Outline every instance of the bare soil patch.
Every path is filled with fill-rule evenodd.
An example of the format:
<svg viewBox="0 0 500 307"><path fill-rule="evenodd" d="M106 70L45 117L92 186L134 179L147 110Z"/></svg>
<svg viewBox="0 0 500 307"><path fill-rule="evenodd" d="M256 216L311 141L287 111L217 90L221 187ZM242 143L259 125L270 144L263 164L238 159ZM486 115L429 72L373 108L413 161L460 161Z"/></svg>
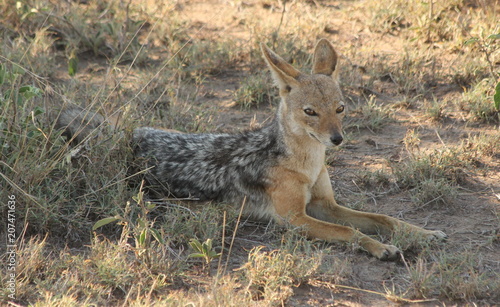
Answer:
<svg viewBox="0 0 500 307"><path fill-rule="evenodd" d="M476 305L493 306L500 304L500 144L498 117L491 116L492 74L499 71L500 51L492 40L489 64L480 45L464 44L471 36L490 43L479 27L489 34L500 30L496 1L431 1L433 7L418 1L281 1L253 0L163 1L150 1L132 1L133 10L123 3L71 1L68 17L52 16L60 12L28 7L25 15L0 5L11 25L0 24L4 40L0 64L11 69L16 62L30 71L0 89L5 98L12 89L27 84L44 89L44 95L22 104L8 103L0 114L1 163L2 199L7 199L6 193L17 193L24 237L19 240L19 304L52 305L194 305L198 306L267 305L308 306ZM443 230L450 237L444 242L421 243L400 234L380 240L396 242L404 249L404 257L395 262L379 262L355 245L305 241L292 229L282 229L275 225L241 220L236 229L237 213L229 211L223 228L222 211L214 204L169 201L149 211L138 198L139 188L128 184L127 162L131 153L126 138L134 127L149 125L191 132L236 132L267 123L276 110L278 99L257 46L263 41L296 67L309 71L312 50L319 37L331 40L341 55L341 83L348 109L344 144L327 152L327 163L337 201L346 207L389 215L429 229ZM53 128L53 114L69 101L104 114L121 113L125 123L119 132L75 155ZM189 240L214 238L217 251L232 252L207 264L202 260L189 258ZM158 244L150 234L147 248L141 249L136 226L142 223L147 231L157 229L166 242ZM263 278L253 271L251 257L260 254L277 273ZM118 224L108 224L94 233L90 229L99 219L119 216L124 219ZM73 77L67 73L71 51L78 56L78 71ZM310 259L313 273L296 274L292 269ZM45 110L41 119L34 115L38 107ZM99 16L85 15L96 8ZM259 99L244 99L263 92ZM288 261L293 264L284 269L280 265Z"/></svg>

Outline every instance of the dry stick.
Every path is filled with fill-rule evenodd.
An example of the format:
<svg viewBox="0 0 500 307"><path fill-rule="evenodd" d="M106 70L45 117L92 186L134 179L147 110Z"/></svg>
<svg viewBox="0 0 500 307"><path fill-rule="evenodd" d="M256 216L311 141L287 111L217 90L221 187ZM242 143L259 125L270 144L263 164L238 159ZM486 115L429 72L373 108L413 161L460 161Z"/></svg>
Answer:
<svg viewBox="0 0 500 307"><path fill-rule="evenodd" d="M38 205L39 208L46 212L49 212L49 210L45 207L40 204L38 198L30 194L24 190L14 182L1 172L0 173L0 177L4 179L10 186L27 197L37 205ZM2 163L6 165L8 164Z"/></svg>
<svg viewBox="0 0 500 307"><path fill-rule="evenodd" d="M154 167L154 165L143 170L137 172L118 181L111 183L100 188L96 190L77 197L74 199L77 199L85 197L98 192L105 189L115 185L119 183L127 180L131 178L140 174L144 174L145 173Z"/></svg>
<svg viewBox="0 0 500 307"><path fill-rule="evenodd" d="M227 211L224 211L223 216L223 220L222 239L222 247L221 252L219 258L217 272L217 278L221 277L220 276L221 268L221 264L223 256L224 247L225 239L225 235L226 219L226 215Z"/></svg>
<svg viewBox="0 0 500 307"><path fill-rule="evenodd" d="M447 146L443 140L442 139L437 129L435 129L435 132L439 140L444 147L447 148Z"/></svg>
<svg viewBox="0 0 500 307"><path fill-rule="evenodd" d="M151 287L151 288L146 297L146 298L149 305L151 301L151 297L154 290L158 283L158 276L154 281L152 286ZM139 296L139 293L138 294Z"/></svg>
<svg viewBox="0 0 500 307"><path fill-rule="evenodd" d="M131 294L134 287L134 285L132 285L128 292L122 305L121 305L122 307L126 306L127 303L129 299ZM139 291L138 292L139 294Z"/></svg>
<svg viewBox="0 0 500 307"><path fill-rule="evenodd" d="M237 221L235 228L229 248L227 256L226 262L223 273L224 275L228 266L230 256L233 245L238 228L241 218L246 202L246 195L243 200L242 206L241 206Z"/></svg>
<svg viewBox="0 0 500 307"><path fill-rule="evenodd" d="M273 48L276 48L276 43L283 21L286 8L286 4L287 0L283 0L283 9L281 15L280 22L276 31L276 34L273 39Z"/></svg>
<svg viewBox="0 0 500 307"><path fill-rule="evenodd" d="M443 198L443 194L442 194L438 196L422 205L417 207L416 209L415 207L415 210L419 210L424 208L428 205Z"/></svg>
<svg viewBox="0 0 500 307"><path fill-rule="evenodd" d="M434 1L432 0L430 2L429 10L429 14L428 19L429 17L429 23L430 23L427 30L427 42L430 43L431 43L431 27L433 15L433 7Z"/></svg>
<svg viewBox="0 0 500 307"><path fill-rule="evenodd" d="M428 302L437 301L437 299L426 299L418 300L406 299L402 297L399 297L385 293L369 290L359 288L348 286L336 284L331 285L335 287L359 291L382 296L388 300L390 301L397 302L402 303L400 302L409 303L423 303Z"/></svg>
<svg viewBox="0 0 500 307"><path fill-rule="evenodd" d="M0 59L4 60L9 63L21 69L26 73L27 73L35 78L35 79L40 80L44 80L44 78L32 72L26 68L22 66L18 63L16 63L0 54ZM12 103L13 112L12 117L15 120L17 117L17 105L16 103ZM26 54L27 50L24 55L22 56L21 60L23 59ZM28 48L27 51L30 48L33 43L33 41ZM42 82L40 81L40 83L44 83Z"/></svg>
<svg viewBox="0 0 500 307"><path fill-rule="evenodd" d="M20 62L22 62L24 58L35 42L37 40L33 39L24 53L21 57L19 61ZM46 16L46 17L43 22L41 26L40 25L40 29L43 29L45 27L46 23L48 20L49 16ZM54 11L55 7L54 7L49 14L50 14Z"/></svg>

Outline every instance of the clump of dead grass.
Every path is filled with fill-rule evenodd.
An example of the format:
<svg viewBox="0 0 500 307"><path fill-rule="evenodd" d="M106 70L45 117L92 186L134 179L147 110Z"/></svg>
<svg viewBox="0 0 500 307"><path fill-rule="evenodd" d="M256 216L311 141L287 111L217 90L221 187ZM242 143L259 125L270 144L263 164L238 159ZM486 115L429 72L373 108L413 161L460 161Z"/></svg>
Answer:
<svg viewBox="0 0 500 307"><path fill-rule="evenodd" d="M241 86L235 92L235 102L239 105L244 108L248 108L253 106L257 106L265 104L274 104L278 99L276 91L268 75L263 73L255 75L250 75L242 81Z"/></svg>
<svg viewBox="0 0 500 307"><path fill-rule="evenodd" d="M285 248L271 251L263 251L263 247L256 247L249 253L248 262L239 269L240 270L249 290L252 294L253 298L257 300L263 300L272 305L277 305L285 303L288 298L293 295L293 288L305 282L316 273L320 265L322 256L320 251L315 252L309 249L303 253L299 249L289 250ZM299 244L311 244L304 241L299 241ZM297 244L296 248L300 247Z"/></svg>
<svg viewBox="0 0 500 307"><path fill-rule="evenodd" d="M217 250L224 246L223 233L229 235L232 224L221 219L222 211L210 205L193 211L178 202L157 204L147 213L140 208L146 203L130 201L140 192L138 186L130 185L127 169L131 157L126 136L135 125L154 125L194 132L212 130L214 110L199 101L211 95L203 91L208 79L243 69L252 75L264 68L257 43L264 42L300 69L310 70L310 52L317 37L337 38L347 30L331 28L331 16L359 16L359 8L330 7L316 2L257 3L257 7L233 1L235 22L248 31L249 38L231 40L224 32L212 40L199 39L202 27L182 18L182 9L189 4L182 1L108 2L101 1L52 3L47 1L22 2L7 0L0 7L4 21L0 31L4 40L0 48L2 69L7 72L0 86L0 174L4 189L0 190L0 199L7 199L7 193L15 193L18 204L18 229L26 228L25 237L19 240L18 301L23 304L60 306L126 304L141 306L228 305L277 304L285 302L294 294L294 287L311 279L348 283L353 271L351 262L332 255L327 256L312 243L285 232L285 243L267 242L269 248L254 248L238 274L210 277L198 270L199 263L187 258L188 241L212 239ZM384 95L403 95L412 107L432 108L427 115L438 120L451 105L433 97L435 84L450 82L466 90L457 104L472 123L497 124L490 100L497 50L494 41L485 54L488 35L496 32L496 16L486 0L472 4L462 1L405 2L392 0L382 5L376 1L363 2L371 32L390 33L405 39L402 52L394 55L382 54L363 45L363 32L347 45L335 42L342 56L343 69L349 71L349 64L358 67L354 77L361 86L384 99ZM369 174L366 180L385 192L392 189L407 190L416 206L452 204L469 172L488 167L498 156L500 140L496 135L477 134L458 146L420 152L417 139L407 141L409 154L402 161L389 163L390 169ZM433 255L433 246L403 232L394 234L395 243L403 249L422 251L415 263L409 263L403 291L415 297L445 297L452 300L472 300L493 297L498 291L498 275L483 258L465 253ZM53 127L52 110L67 99L104 114L121 109L126 123L125 134L110 134L90 147L83 146L76 154ZM362 118L355 124L376 132L392 121L393 108L372 99L355 111ZM269 87L254 78L240 86L242 104L259 104L270 100ZM120 224L108 224L92 234L92 226L101 219L121 215ZM379 81L392 84L389 92L376 93ZM278 18L252 18L259 8ZM75 74L69 77L70 59L80 60ZM478 38L475 42L464 44L469 38ZM421 103L422 96L433 101ZM42 239L35 234L48 235Z"/></svg>
<svg viewBox="0 0 500 307"><path fill-rule="evenodd" d="M388 191L405 190L410 191L412 201L420 207L435 204L448 204L453 203L459 192L460 185L467 184L469 173L475 169L487 167L492 156L496 156L496 151L500 150L498 135L482 134L472 136L456 146L448 146L444 148L425 151L420 149L419 144L420 140L414 130L410 130L403 141L409 155L400 161L389 162L390 170L378 170L374 172L367 172L360 177L363 184Z"/></svg>

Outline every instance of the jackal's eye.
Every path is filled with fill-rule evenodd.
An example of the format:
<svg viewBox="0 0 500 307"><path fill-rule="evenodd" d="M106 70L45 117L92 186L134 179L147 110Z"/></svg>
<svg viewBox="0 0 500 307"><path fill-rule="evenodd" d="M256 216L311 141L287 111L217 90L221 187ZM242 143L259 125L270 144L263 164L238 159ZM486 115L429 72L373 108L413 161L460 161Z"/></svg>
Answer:
<svg viewBox="0 0 500 307"><path fill-rule="evenodd" d="M307 109L304 109L305 114L309 116L317 116L318 114L313 110L309 108L305 108Z"/></svg>
<svg viewBox="0 0 500 307"><path fill-rule="evenodd" d="M338 114L343 112L345 108L343 105L341 105L336 109L336 113L338 113Z"/></svg>

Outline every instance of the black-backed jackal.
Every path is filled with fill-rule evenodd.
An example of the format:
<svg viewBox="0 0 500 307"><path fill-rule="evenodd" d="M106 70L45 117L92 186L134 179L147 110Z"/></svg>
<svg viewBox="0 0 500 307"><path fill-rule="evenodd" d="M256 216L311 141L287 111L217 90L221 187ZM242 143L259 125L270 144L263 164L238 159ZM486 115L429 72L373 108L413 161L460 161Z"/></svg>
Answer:
<svg viewBox="0 0 500 307"><path fill-rule="evenodd" d="M297 70L263 44L262 53L280 90L281 102L273 120L262 128L234 134L185 134L151 128L139 128L134 130L133 141L136 156L147 159L149 168L146 178L151 188L167 195L182 198L189 197L204 200L212 200L241 205L245 199L245 213L261 219L273 219L280 223L286 220L296 226L301 226L309 237L332 241L356 241L373 256L383 260L394 260L400 251L394 246L381 243L361 233L390 233L400 226L432 238L442 238L446 236L443 232L427 230L384 215L356 211L338 205L335 200L329 176L324 162L326 146L340 145L343 140L341 123L345 113L345 107L338 81L338 55L329 41L323 39L317 43L314 53L312 74L305 74ZM66 110L60 118L58 126L68 126L75 115ZM95 125L95 118L90 124Z"/></svg>

